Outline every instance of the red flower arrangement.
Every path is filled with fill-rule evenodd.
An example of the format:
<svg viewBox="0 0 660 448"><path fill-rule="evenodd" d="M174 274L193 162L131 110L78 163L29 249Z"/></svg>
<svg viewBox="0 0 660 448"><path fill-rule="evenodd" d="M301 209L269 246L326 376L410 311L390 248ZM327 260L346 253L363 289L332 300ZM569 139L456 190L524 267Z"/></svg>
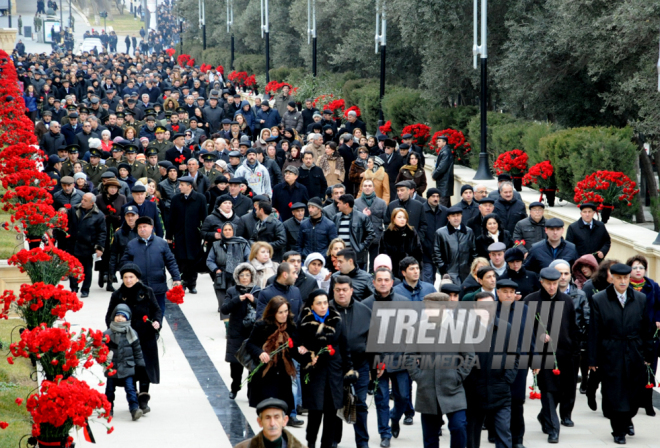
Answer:
<svg viewBox="0 0 660 448"><path fill-rule="evenodd" d="M20 271L28 274L33 282L42 282L51 285L55 285L71 276L75 277L81 283L84 278L84 270L78 259L68 253L48 244L44 249L38 248L30 250L23 249L11 257L8 261L10 265L18 266Z"/></svg>
<svg viewBox="0 0 660 448"><path fill-rule="evenodd" d="M16 209L19 204L27 204L31 203L41 205L39 206L53 205L52 195L43 188L30 186L20 186L12 190L6 192L0 200L4 204L2 210L6 212L13 211Z"/></svg>
<svg viewBox="0 0 660 448"><path fill-rule="evenodd" d="M332 111L335 118L337 118L342 115L343 115L345 108L345 100L343 99L338 99L330 102L326 105L326 108Z"/></svg>
<svg viewBox="0 0 660 448"><path fill-rule="evenodd" d="M175 157L175 162L179 164L184 164L185 160L185 156L182 155L176 158Z"/></svg>
<svg viewBox="0 0 660 448"><path fill-rule="evenodd" d="M66 439L73 426L84 427L88 426L88 419L95 414L109 422L111 421L111 406L105 395L91 388L84 382L72 377L65 379L59 376L53 381L43 381L38 393L31 395L27 401L27 409L34 422L32 436L46 440L57 440Z"/></svg>
<svg viewBox="0 0 660 448"><path fill-rule="evenodd" d="M504 173L508 173L513 177L517 177L521 178L528 169L528 155L520 149L513 149L515 150L508 151L499 155L497 159L493 165L498 175Z"/></svg>
<svg viewBox="0 0 660 448"><path fill-rule="evenodd" d="M14 214L10 217L11 224L20 224L21 231L29 237L40 239L48 230L56 228L67 228L68 222L67 216L64 212L56 212L52 206L43 206L42 204L29 202L31 203L23 203L19 204L14 207Z"/></svg>
<svg viewBox="0 0 660 448"><path fill-rule="evenodd" d="M272 361L276 361L272 359L281 352L287 349L291 349L295 346L293 341L290 337L287 341L282 344L277 348L268 354ZM266 363L260 362L255 369L251 371L247 378L243 381L242 385L252 380L254 376L261 367Z"/></svg>
<svg viewBox="0 0 660 448"><path fill-rule="evenodd" d="M574 202L577 204L588 202L598 205L600 211L605 208L613 209L616 205L624 203L629 207L632 205L632 201L635 195L639 193L639 189L636 188L636 182L632 181L628 176L621 172L609 171L597 171L578 183L575 188Z"/></svg>
<svg viewBox="0 0 660 448"><path fill-rule="evenodd" d="M438 154L440 149L437 145L438 138L443 135L448 137L448 144L451 145L453 155L456 162L466 162L469 154L471 151L471 146L466 141L464 134L460 131L459 131L450 128L438 131L434 134L429 143L429 147Z"/></svg>
<svg viewBox="0 0 660 448"><path fill-rule="evenodd" d="M58 319L63 319L68 311L79 311L82 307L82 303L78 298L76 293L65 289L62 285L55 286L41 282L37 282L33 284L21 284L18 299L11 290L5 290L0 297L0 303L2 306L0 310L0 318L6 318L10 307L12 303L16 303L18 308L18 312L24 319L28 328L35 328L43 323L47 325L51 325Z"/></svg>
<svg viewBox="0 0 660 448"><path fill-rule="evenodd" d="M324 94L315 98L312 103L313 107L314 107L318 108L321 112L325 109L328 103L334 99L334 95L332 94Z"/></svg>
<svg viewBox="0 0 660 448"><path fill-rule="evenodd" d="M117 210L115 208L108 204L106 207L107 211L113 214L117 213Z"/></svg>
<svg viewBox="0 0 660 448"><path fill-rule="evenodd" d="M166 54L171 58L173 57L176 52L177 51L173 48L169 48L165 50Z"/></svg>
<svg viewBox="0 0 660 448"><path fill-rule="evenodd" d="M352 106L347 109L346 109L344 113L344 117L347 118L349 113L350 112L355 112L357 117L360 117L361 115L361 111L358 106Z"/></svg>
<svg viewBox="0 0 660 448"><path fill-rule="evenodd" d="M179 286L175 286L166 293L166 298L171 302L178 305L183 304L184 302L185 291L181 285L177 285Z"/></svg>
<svg viewBox="0 0 660 448"><path fill-rule="evenodd" d="M313 352L310 352L312 357L318 358L319 357L323 354L327 352L330 356L334 356L336 352L332 345L327 345L319 350L318 353L314 354ZM310 372L307 372L304 378L305 385L306 384L308 384L310 380ZM305 368L305 369L309 369L313 368L316 364L309 363Z"/></svg>
<svg viewBox="0 0 660 448"><path fill-rule="evenodd" d="M190 55L186 54L182 54L177 57L177 63L178 63L180 67L184 67L188 62L191 58Z"/></svg>
<svg viewBox="0 0 660 448"><path fill-rule="evenodd" d="M209 64L202 63L200 66L200 70L202 73L206 73L214 68Z"/></svg>
<svg viewBox="0 0 660 448"><path fill-rule="evenodd" d="M216 68L216 71L220 73L222 75L224 75L225 71L223 66L222 65L218 65Z"/></svg>
<svg viewBox="0 0 660 448"><path fill-rule="evenodd" d="M535 373L533 376L533 385L528 387L531 391L529 397L531 399L540 399L541 397L540 389L539 389L537 380L537 376Z"/></svg>
<svg viewBox="0 0 660 448"><path fill-rule="evenodd" d="M228 76L228 80L239 84L244 84L245 80L249 77L246 71L240 72L232 71Z"/></svg>
<svg viewBox="0 0 660 448"><path fill-rule="evenodd" d="M251 87L256 86L257 82L256 83L256 78L254 74L252 74L245 79L244 84L245 87Z"/></svg>
<svg viewBox="0 0 660 448"><path fill-rule="evenodd" d="M193 58L191 58L191 59L187 61L186 65L189 67L194 67L195 63L195 59Z"/></svg>
<svg viewBox="0 0 660 448"><path fill-rule="evenodd" d="M413 135L413 139L412 143L422 147L426 146L430 137L430 132L431 128L423 123L418 123L411 125L409 125L403 128L401 135L409 134ZM463 136L463 144L465 144L465 140Z"/></svg>
<svg viewBox="0 0 660 448"><path fill-rule="evenodd" d="M379 129L382 134L386 134L392 132L391 121L392 120L388 120L385 124L379 127Z"/></svg>
<svg viewBox="0 0 660 448"><path fill-rule="evenodd" d="M556 182L554 176L554 168L549 160L533 165L524 176L522 181L524 185L537 184L541 190L551 188L556 188Z"/></svg>

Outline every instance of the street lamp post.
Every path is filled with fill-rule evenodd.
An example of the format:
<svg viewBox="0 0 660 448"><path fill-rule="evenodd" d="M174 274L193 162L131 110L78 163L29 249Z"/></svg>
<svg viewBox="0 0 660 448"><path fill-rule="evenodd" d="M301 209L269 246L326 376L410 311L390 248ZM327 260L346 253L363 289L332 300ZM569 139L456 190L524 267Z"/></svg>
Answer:
<svg viewBox="0 0 660 448"><path fill-rule="evenodd" d="M69 0L69 27L73 33L72 20L72 4L71 0Z"/></svg>
<svg viewBox="0 0 660 448"><path fill-rule="evenodd" d="M204 50L206 50L206 37L205 14L205 0L200 0L198 1L199 7L199 26L202 30L203 51Z"/></svg>
<svg viewBox="0 0 660 448"><path fill-rule="evenodd" d="M62 4L62 0L60 0L60 28L62 32L63 30L63 13Z"/></svg>
<svg viewBox="0 0 660 448"><path fill-rule="evenodd" d="M312 68L313 76L316 77L317 75L317 42L316 25L316 21L315 0L308 0L308 28L307 32L308 36L308 44L310 44L310 38L312 42Z"/></svg>
<svg viewBox="0 0 660 448"><path fill-rule="evenodd" d="M8 0L8 28L12 28L12 24L11 7L11 0ZM19 32L20 34L20 29Z"/></svg>
<svg viewBox="0 0 660 448"><path fill-rule="evenodd" d="M478 21L478 0L474 0L474 14L473 29L474 33L473 46L474 69L477 69L477 55L481 55L481 81L480 104L481 126L481 148L478 168L474 178L476 180L484 180L493 179L489 167L487 148L487 0L481 0L481 45L477 47Z"/></svg>
<svg viewBox="0 0 660 448"><path fill-rule="evenodd" d="M266 37L265 38L265 45L266 67L266 82L268 83L270 80L269 70L270 68L270 57L269 40L269 23L268 4L268 0L261 0L261 24L262 38Z"/></svg>
<svg viewBox="0 0 660 448"><path fill-rule="evenodd" d="M231 45L230 50L231 54L230 65L230 69L233 70L234 68L234 35L232 30L233 22L233 0L227 0L227 33L231 33Z"/></svg>
<svg viewBox="0 0 660 448"><path fill-rule="evenodd" d="M380 69L380 89L379 93L380 97L379 104L379 125L382 125L384 121L384 117L382 107L382 99L385 93L385 78L386 56L386 33L387 29L386 10L386 0L376 0L376 23L375 46L375 51L378 55L380 45L381 60Z"/></svg>
<svg viewBox="0 0 660 448"><path fill-rule="evenodd" d="M180 54L183 54L183 19L179 19L179 30L180 48Z"/></svg>

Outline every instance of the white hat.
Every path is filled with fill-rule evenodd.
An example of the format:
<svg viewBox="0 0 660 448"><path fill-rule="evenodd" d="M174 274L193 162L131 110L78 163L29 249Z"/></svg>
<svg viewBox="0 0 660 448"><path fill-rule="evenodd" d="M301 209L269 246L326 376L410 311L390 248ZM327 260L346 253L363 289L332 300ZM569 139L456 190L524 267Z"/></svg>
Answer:
<svg viewBox="0 0 660 448"><path fill-rule="evenodd" d="M308 255L305 260L304 265L308 270L310 265L312 261L318 260L322 262L324 266L325 264L325 260L324 256L320 253L316 252L313 252Z"/></svg>
<svg viewBox="0 0 660 448"><path fill-rule="evenodd" d="M101 140L97 138L91 138L88 140L88 144L89 148L91 148L96 149L101 148Z"/></svg>

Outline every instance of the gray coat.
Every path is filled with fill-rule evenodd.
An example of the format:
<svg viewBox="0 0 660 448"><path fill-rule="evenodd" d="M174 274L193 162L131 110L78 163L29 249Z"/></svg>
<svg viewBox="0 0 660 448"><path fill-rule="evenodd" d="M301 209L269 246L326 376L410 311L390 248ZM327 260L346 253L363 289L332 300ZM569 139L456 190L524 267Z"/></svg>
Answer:
<svg viewBox="0 0 660 448"><path fill-rule="evenodd" d="M435 167L432 173L432 177L436 182L436 187L441 191L441 197L451 197L454 193L454 157L450 148L449 145L445 145L438 155L436 161Z"/></svg>
<svg viewBox="0 0 660 448"><path fill-rule="evenodd" d="M530 249L537 242L547 239L545 231L545 219L543 216L537 224L531 217L527 217L522 219L516 223L512 237L513 241L520 240L525 240L525 244L518 246L525 252Z"/></svg>
<svg viewBox="0 0 660 448"><path fill-rule="evenodd" d="M113 367L116 368L117 372L114 378L120 379L135 375L135 365L144 367L145 363L139 340L136 333L136 339L131 343L128 342L127 333L119 333L113 332L110 328L103 333L110 337L110 341L108 347L112 353L112 357ZM128 305L120 304L113 310L113 320L115 315L120 311L128 315L128 322L131 321L132 312Z"/></svg>
<svg viewBox="0 0 660 448"><path fill-rule="evenodd" d="M387 210L387 203L383 200L377 197L376 197L370 208L371 212L370 218L375 234L375 238L371 245L376 245L380 242L384 229L384 221ZM363 212L367 205L365 201L362 197L355 200L354 209Z"/></svg>
<svg viewBox="0 0 660 448"><path fill-rule="evenodd" d="M303 129L303 118L301 112L295 110L291 113L287 108L282 114L282 120L281 124L283 129L290 128L295 129L298 133L302 133Z"/></svg>

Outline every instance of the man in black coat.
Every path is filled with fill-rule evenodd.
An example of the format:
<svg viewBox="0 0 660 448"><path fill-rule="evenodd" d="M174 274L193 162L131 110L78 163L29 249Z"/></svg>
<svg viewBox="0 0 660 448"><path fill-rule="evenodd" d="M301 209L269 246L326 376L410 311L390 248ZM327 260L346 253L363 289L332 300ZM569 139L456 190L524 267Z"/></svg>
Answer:
<svg viewBox="0 0 660 448"><path fill-rule="evenodd" d="M272 205L267 201L259 201L256 205L256 216L259 220L256 225L255 231L249 241L263 241L268 243L273 247L274 253L272 259L277 262L281 262L283 253L286 246L286 233L283 225L272 213Z"/></svg>
<svg viewBox="0 0 660 448"><path fill-rule="evenodd" d="M436 143L439 149L435 167L432 173L432 179L436 181L436 187L441 191L441 204L446 207L451 206L451 197L454 193L454 156L451 149L448 145L448 136L441 135L437 138Z"/></svg>
<svg viewBox="0 0 660 448"><path fill-rule="evenodd" d="M426 233L427 226L426 215L424 212L424 204L411 198L412 194L415 190L414 181L402 181L396 184L396 191L398 199L391 201L388 206L384 219L385 226L389 225L391 220L391 216L395 208L404 208L408 214L408 224L414 228L421 239Z"/></svg>
<svg viewBox="0 0 660 448"><path fill-rule="evenodd" d="M272 200L272 205L279 213L280 219L284 222L291 218L293 214L292 204L297 203L302 203L304 209L310 197L306 187L297 182L299 170L295 166L289 165L284 169L284 182L278 184L273 187Z"/></svg>
<svg viewBox="0 0 660 448"><path fill-rule="evenodd" d="M505 260L507 264L507 268L503 275L498 278L502 280L508 279L514 281L517 285L516 296L516 300L524 299L528 295L539 290L540 285L537 273L527 270L523 267L523 263L525 256L520 246L516 246L505 251Z"/></svg>
<svg viewBox="0 0 660 448"><path fill-rule="evenodd" d="M588 254L593 254L599 263L605 258L611 247L611 239L605 225L600 221L594 220L594 215L597 209L596 205L589 203L584 203L579 206L581 211L581 219L569 225L566 236L566 240L575 244L578 257Z"/></svg>
<svg viewBox="0 0 660 448"><path fill-rule="evenodd" d="M558 218L551 218L545 222L545 228L547 239L536 243L532 246L524 263L525 268L531 271L539 273L544 268L549 266L551 262L557 259L563 259L573 265L578 258L577 252L574 244L565 240L562 236L563 232L564 222Z"/></svg>
<svg viewBox="0 0 660 448"><path fill-rule="evenodd" d="M104 252L106 237L106 229L105 216L96 205L96 196L91 193L85 193L83 197L81 203L68 210L69 238L65 239L67 246L63 249L77 258L83 266L84 272L84 278L81 289L81 297L88 297L92 280L93 256L100 258ZM78 293L78 281L70 276L70 290Z"/></svg>
<svg viewBox="0 0 660 448"><path fill-rule="evenodd" d="M300 202L292 204L290 208L292 213L292 217L283 222L283 224L286 234L286 241L287 239L285 250L288 251L293 251L300 252L300 249L298 245L298 240L300 228L302 223L305 218L306 205Z"/></svg>
<svg viewBox="0 0 660 448"><path fill-rule="evenodd" d="M579 330L577 325L574 305L571 297L559 291L559 280L562 274L554 268L543 268L540 273L542 287L539 291L526 296L525 301L531 312L542 315L542 308L546 302L550 307L547 322L539 321L535 323L535 334L546 334L537 338L544 338L545 343L535 351L541 359L541 369L534 369L541 392L542 411L537 418L540 422L542 431L548 435L548 443L558 443L561 416L561 424L568 427L574 426L571 415L575 400L576 388L576 372L575 368L579 353ZM555 315L555 308L557 303L563 303L558 339L552 340L549 333L553 327L553 317L560 317ZM547 367L548 363L547 357L555 357L554 367ZM559 417L557 413L557 405L559 405Z"/></svg>
<svg viewBox="0 0 660 448"><path fill-rule="evenodd" d="M187 169L187 163L188 159L192 158L192 151L184 146L184 134L180 133L179 134L175 134L173 140L174 146L166 151L165 155L165 159L174 165L178 170L178 176L181 177Z"/></svg>
<svg viewBox="0 0 660 448"><path fill-rule="evenodd" d="M232 177L229 181L229 193L233 202L233 209L237 216L242 217L252 211L253 207L253 200L241 193L241 183L245 183L245 179ZM220 204L216 204L216 208Z"/></svg>
<svg viewBox="0 0 660 448"><path fill-rule="evenodd" d="M469 223L471 219L479 215L479 210L478 205L476 201L474 201L474 191L472 186L468 184L461 186L461 195L462 199L457 205L463 208L463 220L465 223Z"/></svg>
<svg viewBox="0 0 660 448"><path fill-rule="evenodd" d="M288 263L293 267L297 277L293 285L299 290L302 302L304 304L310 293L318 288L318 284L314 278L302 271L302 258L299 252L291 250L284 253L283 258L283 262ZM272 285L276 279L276 275L275 275L267 279L267 285Z"/></svg>
<svg viewBox="0 0 660 448"><path fill-rule="evenodd" d="M193 177L185 176L179 179L179 187L181 192L172 198L170 219L166 231L166 240L173 245L173 251L180 270L184 288L188 288L190 294L196 294L197 268L200 257L203 256L201 229L202 224L207 215L206 197L202 194L195 192L193 188Z"/></svg>
<svg viewBox="0 0 660 448"><path fill-rule="evenodd" d="M625 435L634 435L632 419L643 404L644 388L648 381L647 370L657 356L654 349L653 332L655 328L650 320L647 312L645 295L629 287L631 267L618 263L609 267L614 282L604 290L594 295L591 302L589 329L589 370L599 372L602 383L602 407L604 416L610 419L614 440L618 444L625 444ZM652 376L651 380L654 384L656 379Z"/></svg>
<svg viewBox="0 0 660 448"><path fill-rule="evenodd" d="M396 191L395 187L396 179L402 166L403 166L405 161L398 151L395 150L396 146L396 142L391 139L386 139L384 142L384 152L380 157L383 161L383 168L388 175L390 187L390 192Z"/></svg>
<svg viewBox="0 0 660 448"><path fill-rule="evenodd" d="M328 187L326 179L321 168L320 168L314 164L314 154L311 152L303 152L302 157L303 163L299 169L299 176L297 182L306 187L310 198L315 197L322 199L325 197L325 193Z"/></svg>
<svg viewBox="0 0 660 448"><path fill-rule="evenodd" d="M43 135L39 144L41 150L47 155L56 155L59 149L66 147L66 141L65 136L60 133L61 127L59 123L55 121L51 121L48 132Z"/></svg>
<svg viewBox="0 0 660 448"><path fill-rule="evenodd" d="M472 231L461 223L462 215L462 208L455 206L448 209L447 213L448 225L436 231L433 252L433 261L437 269L442 275L449 274L454 284L460 285L470 274L470 267L472 262L477 255L474 235Z"/></svg>
<svg viewBox="0 0 660 448"><path fill-rule="evenodd" d="M284 262L279 265L273 283L260 291L259 296L256 301L256 308L257 316L262 315L269 301L276 296L281 296L287 299L290 305L290 311L294 317L294 321L297 321L303 306L303 302L300 291L295 285L298 275L294 266L288 262Z"/></svg>
<svg viewBox="0 0 660 448"><path fill-rule="evenodd" d="M352 248L358 255L358 265L362 268L366 268L366 264L368 257L368 250L375 237L375 232L371 223L371 219L362 213L354 209L355 202L353 196L349 194L345 194L340 196L337 202L338 213L334 216L333 221L337 230L338 237L343 239L346 246Z"/></svg>
<svg viewBox="0 0 660 448"><path fill-rule="evenodd" d="M435 283L436 269L433 263L433 250L435 239L435 232L441 228L447 226L447 208L439 204L440 200L440 191L435 188L431 188L426 191L427 197L427 201L423 206L425 217L427 224L426 232L419 235L423 248L423 281L433 284Z"/></svg>
<svg viewBox="0 0 660 448"><path fill-rule="evenodd" d="M515 198L513 184L509 182L504 182L499 188L500 196L495 202L495 208L494 213L498 215L502 223L503 229L508 231L512 236L513 234L517 223L527 217L526 208L524 202Z"/></svg>
<svg viewBox="0 0 660 448"><path fill-rule="evenodd" d="M494 204L495 200L491 198L485 197L480 202L478 206L479 213L471 219L467 221L463 221L473 232L475 236L475 239L483 234L483 219L494 211Z"/></svg>

